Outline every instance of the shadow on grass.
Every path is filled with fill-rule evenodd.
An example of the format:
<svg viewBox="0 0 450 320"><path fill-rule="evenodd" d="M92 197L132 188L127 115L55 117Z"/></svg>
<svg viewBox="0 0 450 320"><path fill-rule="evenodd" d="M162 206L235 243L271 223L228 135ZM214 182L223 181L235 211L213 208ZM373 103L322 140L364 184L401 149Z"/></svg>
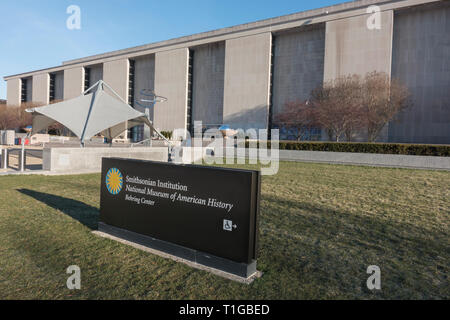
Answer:
<svg viewBox="0 0 450 320"><path fill-rule="evenodd" d="M433 230L433 238L429 239L430 230L419 226L413 221L400 222L396 217L400 212L394 212L391 217L383 217L376 214L369 216L357 211L353 212L340 209L333 209L325 206L319 206L304 202L293 201L282 197L264 196L263 200L270 204L263 217L266 223L274 228L289 232L305 234L314 239L327 240L339 237L339 244L347 240L349 245L361 245L362 243L371 248L377 247L382 253L390 250L394 253L399 254L399 245L411 246L417 252L423 248L442 248L441 241L447 237L445 233L439 230ZM272 203L282 204L285 208L296 209L296 214L269 209ZM387 242L392 246L386 246Z"/></svg>
<svg viewBox="0 0 450 320"><path fill-rule="evenodd" d="M95 207L86 204L80 201L59 196L27 189L18 189L16 190L39 201L51 207L60 211L83 224L85 226L93 230L98 228L98 224L99 210Z"/></svg>
<svg viewBox="0 0 450 320"><path fill-rule="evenodd" d="M262 196L266 206L261 216L260 233L260 245L263 255L266 259L268 271L287 272L291 275L289 279L300 287L305 285L305 281L320 289L324 286L317 281L326 281L326 293L317 293L322 297L329 292L339 293L339 296L328 295L327 298L345 297L350 298L373 297L373 293L366 288L366 267L374 264L380 266L384 271L384 290L375 295L379 298L445 298L446 267L438 257L444 255L446 234L438 230L434 230L431 238L429 229L415 225L413 222L400 222L394 217L366 216L361 213L329 208L305 202L292 201L282 197ZM280 209L281 206L290 209Z"/></svg>

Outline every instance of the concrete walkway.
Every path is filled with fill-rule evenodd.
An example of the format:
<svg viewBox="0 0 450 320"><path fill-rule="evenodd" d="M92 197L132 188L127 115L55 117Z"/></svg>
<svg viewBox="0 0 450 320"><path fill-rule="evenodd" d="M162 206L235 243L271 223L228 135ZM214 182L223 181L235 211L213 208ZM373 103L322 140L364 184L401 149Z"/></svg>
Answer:
<svg viewBox="0 0 450 320"><path fill-rule="evenodd" d="M450 157L425 156L403 155L382 154L360 153L330 152L314 151L279 150L279 161L290 161L335 164L380 167L434 170L450 170ZM258 155L258 150L253 149L249 150L247 149L244 157L249 160L249 154ZM226 151L236 152L236 150L227 148ZM270 150L266 150L263 154L267 152L270 158Z"/></svg>
<svg viewBox="0 0 450 320"><path fill-rule="evenodd" d="M280 161L293 161L310 162L336 164L371 166L389 167L398 168L419 169L446 170L450 170L450 157L425 156L403 155L381 154L359 153L327 152L309 151L280 150Z"/></svg>

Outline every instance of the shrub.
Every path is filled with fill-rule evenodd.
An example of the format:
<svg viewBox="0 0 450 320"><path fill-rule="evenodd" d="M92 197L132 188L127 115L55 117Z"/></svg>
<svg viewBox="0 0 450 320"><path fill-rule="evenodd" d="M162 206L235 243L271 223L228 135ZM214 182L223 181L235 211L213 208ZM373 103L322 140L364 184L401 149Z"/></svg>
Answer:
<svg viewBox="0 0 450 320"><path fill-rule="evenodd" d="M161 131L160 133L169 140L171 139L173 134L172 131Z"/></svg>
<svg viewBox="0 0 450 320"><path fill-rule="evenodd" d="M439 156L450 157L450 146L446 145L432 145L410 144L382 143L356 143L316 142L296 142L280 141L279 146L280 150L326 151L331 152L341 152L364 153L389 154L411 155L432 156ZM270 148L270 141L267 146ZM246 143L246 147L248 147L249 143Z"/></svg>

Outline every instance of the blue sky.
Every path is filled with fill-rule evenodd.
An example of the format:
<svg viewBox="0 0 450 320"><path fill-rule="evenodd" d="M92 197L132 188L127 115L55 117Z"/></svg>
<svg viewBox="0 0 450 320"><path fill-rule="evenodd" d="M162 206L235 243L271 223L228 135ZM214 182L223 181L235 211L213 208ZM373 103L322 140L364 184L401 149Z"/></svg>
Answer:
<svg viewBox="0 0 450 320"><path fill-rule="evenodd" d="M173 0L158 1L132 0L93 0L89 1L43 0L22 0L18 1L2 0L0 4L0 92L0 98L6 99L6 84L3 80L3 76L56 66L67 60L169 39L278 16L340 3L345 1L327 0L306 1L298 0L223 0L219 1L209 0L193 0L189 1ZM81 30L70 30L66 28L66 21L70 15L65 11L69 5L78 5L81 10Z"/></svg>

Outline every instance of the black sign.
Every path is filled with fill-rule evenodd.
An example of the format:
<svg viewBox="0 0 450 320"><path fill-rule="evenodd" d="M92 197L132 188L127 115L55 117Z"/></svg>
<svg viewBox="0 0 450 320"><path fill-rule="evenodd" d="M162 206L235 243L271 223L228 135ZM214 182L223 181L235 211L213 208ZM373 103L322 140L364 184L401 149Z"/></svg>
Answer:
<svg viewBox="0 0 450 320"><path fill-rule="evenodd" d="M193 165L179 165L158 162L112 158L103 158L102 163L102 173L100 215L100 221L108 225L124 229L189 248L207 253L239 263L250 263L256 258L257 244L257 219L259 208L260 186L260 171L222 168Z"/></svg>

